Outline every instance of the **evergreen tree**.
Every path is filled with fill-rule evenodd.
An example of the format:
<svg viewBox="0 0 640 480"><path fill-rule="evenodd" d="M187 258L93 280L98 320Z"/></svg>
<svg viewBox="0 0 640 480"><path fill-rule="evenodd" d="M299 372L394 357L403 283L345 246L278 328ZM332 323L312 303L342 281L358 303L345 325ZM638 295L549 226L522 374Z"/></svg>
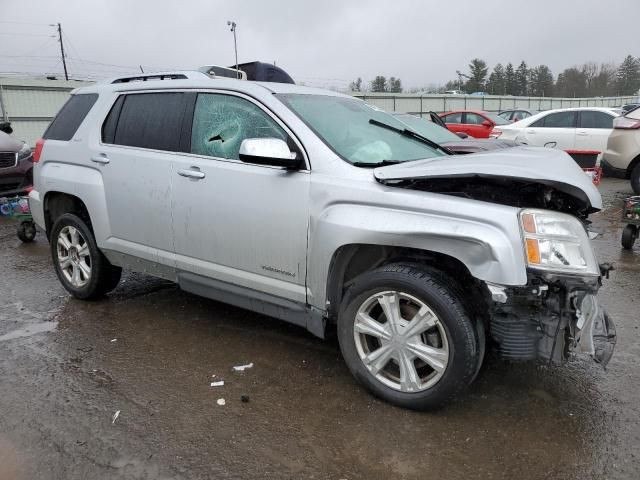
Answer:
<svg viewBox="0 0 640 480"><path fill-rule="evenodd" d="M637 93L640 88L640 61L629 54L618 68L617 73L617 89L619 94L624 95L632 95Z"/></svg>
<svg viewBox="0 0 640 480"><path fill-rule="evenodd" d="M515 95L517 90L516 85L516 81L515 72L513 66L510 61L505 68L505 94L510 95Z"/></svg>
<svg viewBox="0 0 640 480"><path fill-rule="evenodd" d="M371 83L371 91L374 92L385 92L387 88L387 82L385 77L383 76L376 76L372 82Z"/></svg>
<svg viewBox="0 0 640 480"><path fill-rule="evenodd" d="M515 95L522 96L528 95L529 71L526 63L523 60L515 72L515 87L516 91Z"/></svg>
<svg viewBox="0 0 640 480"><path fill-rule="evenodd" d="M505 80L505 71L503 65L499 63L495 65L493 70L489 77L486 89L488 93L495 95L504 95L506 87Z"/></svg>
<svg viewBox="0 0 640 480"><path fill-rule="evenodd" d="M485 61L475 57L469 64L469 78L466 84L466 91L470 93L484 91L488 69Z"/></svg>
<svg viewBox="0 0 640 480"><path fill-rule="evenodd" d="M530 77L530 83L529 94L533 96L543 97L547 97L553 94L554 81L553 74L547 65L541 65L531 70Z"/></svg>

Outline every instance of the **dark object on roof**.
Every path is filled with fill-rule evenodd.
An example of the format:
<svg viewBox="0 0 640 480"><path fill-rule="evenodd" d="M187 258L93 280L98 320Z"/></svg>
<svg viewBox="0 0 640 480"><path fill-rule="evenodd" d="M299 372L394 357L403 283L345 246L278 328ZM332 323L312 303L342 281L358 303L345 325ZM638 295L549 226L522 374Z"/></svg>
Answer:
<svg viewBox="0 0 640 480"><path fill-rule="evenodd" d="M289 74L282 69L274 65L261 62L248 62L250 63L239 64L237 69L244 71L247 75L247 80L270 82L295 84L294 80L289 75ZM230 68L235 68L235 66L231 66Z"/></svg>

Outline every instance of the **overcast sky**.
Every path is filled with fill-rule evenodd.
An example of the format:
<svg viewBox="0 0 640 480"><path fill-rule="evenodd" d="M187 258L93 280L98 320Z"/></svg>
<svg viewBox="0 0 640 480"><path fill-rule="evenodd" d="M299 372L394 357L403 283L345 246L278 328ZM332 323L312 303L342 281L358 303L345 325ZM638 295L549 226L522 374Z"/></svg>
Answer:
<svg viewBox="0 0 640 480"><path fill-rule="evenodd" d="M360 75L367 83L377 74L400 77L405 87L422 86L455 78L456 69L465 69L473 57L485 59L489 64L526 61L529 65L548 64L555 75L566 67L587 61L619 63L628 53L640 57L640 44L635 33L625 32L625 28L640 18L640 0L537 0L373 1L323 0L319 1L231 0L0 0L0 72L62 72L58 44L48 24L62 22L71 75L110 76L143 65L144 69L190 67L209 64L230 65L234 63L233 38L226 21L237 21L239 63L256 60L275 62L289 72L295 80L318 86L344 86Z"/></svg>

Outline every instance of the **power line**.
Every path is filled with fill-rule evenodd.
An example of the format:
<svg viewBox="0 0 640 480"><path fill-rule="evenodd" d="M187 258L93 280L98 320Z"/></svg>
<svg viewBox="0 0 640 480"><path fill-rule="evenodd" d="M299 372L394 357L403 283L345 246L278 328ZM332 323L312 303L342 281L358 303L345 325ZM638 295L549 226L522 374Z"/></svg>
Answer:
<svg viewBox="0 0 640 480"><path fill-rule="evenodd" d="M28 22L14 21L4 21L0 20L0 24L10 24L25 25L38 26L42 26L49 27L53 25L49 24L45 24Z"/></svg>
<svg viewBox="0 0 640 480"><path fill-rule="evenodd" d="M55 38L55 35L39 34L28 33L16 32L0 32L0 35L11 36L23 36L42 37L46 37Z"/></svg>

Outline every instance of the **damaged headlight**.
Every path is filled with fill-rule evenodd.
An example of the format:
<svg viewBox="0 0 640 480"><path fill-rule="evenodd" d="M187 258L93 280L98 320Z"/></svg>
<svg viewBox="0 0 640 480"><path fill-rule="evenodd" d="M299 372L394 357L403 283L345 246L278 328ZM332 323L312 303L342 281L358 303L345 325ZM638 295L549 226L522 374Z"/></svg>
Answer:
<svg viewBox="0 0 640 480"><path fill-rule="evenodd" d="M524 240L526 257L530 268L576 274L599 275L599 269L586 230L579 220L569 215L545 210L531 210L527 209L520 212L520 224Z"/></svg>

